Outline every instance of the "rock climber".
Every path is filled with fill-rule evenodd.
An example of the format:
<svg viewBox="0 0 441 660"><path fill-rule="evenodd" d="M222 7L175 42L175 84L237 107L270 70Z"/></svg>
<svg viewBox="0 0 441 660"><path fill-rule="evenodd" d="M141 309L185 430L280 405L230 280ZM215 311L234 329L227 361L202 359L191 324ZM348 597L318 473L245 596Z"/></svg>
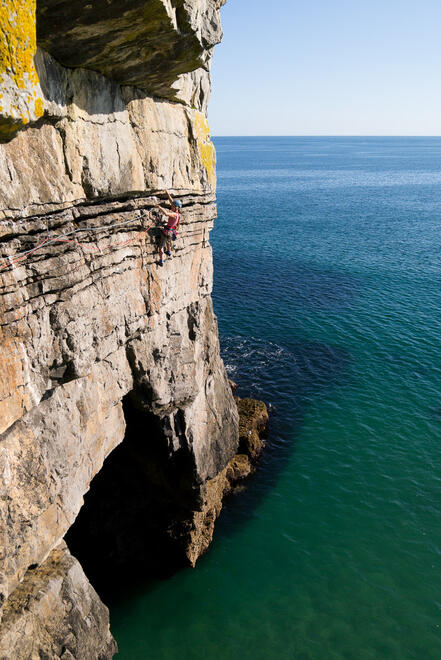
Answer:
<svg viewBox="0 0 441 660"><path fill-rule="evenodd" d="M171 256L172 239L176 238L176 233L179 227L181 218L180 214L180 210L182 207L182 201L173 199L167 190L167 194L171 207L171 212L158 204L156 206L162 213L168 217L168 221L166 226L161 231L158 248L159 250L159 265L163 267L163 250L167 256Z"/></svg>

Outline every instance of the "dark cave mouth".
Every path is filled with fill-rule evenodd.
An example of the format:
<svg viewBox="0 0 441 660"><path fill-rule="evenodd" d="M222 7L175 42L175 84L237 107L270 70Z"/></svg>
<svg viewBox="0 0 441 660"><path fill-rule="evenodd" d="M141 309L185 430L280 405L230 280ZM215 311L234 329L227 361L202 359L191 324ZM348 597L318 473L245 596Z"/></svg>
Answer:
<svg viewBox="0 0 441 660"><path fill-rule="evenodd" d="M64 538L71 552L80 562L88 578L102 599L107 603L123 598L125 593L153 580L169 577L180 568L188 564L185 553L185 545L192 513L198 506L198 493L195 483L194 465L192 456L183 439L178 449L172 448L172 437L185 438L183 414L179 409L173 415L161 418L151 413L143 411L137 403L136 393L132 392L123 399L123 407L127 425L125 437L106 459L101 470L92 480L89 491L84 495L84 503L74 523Z"/></svg>

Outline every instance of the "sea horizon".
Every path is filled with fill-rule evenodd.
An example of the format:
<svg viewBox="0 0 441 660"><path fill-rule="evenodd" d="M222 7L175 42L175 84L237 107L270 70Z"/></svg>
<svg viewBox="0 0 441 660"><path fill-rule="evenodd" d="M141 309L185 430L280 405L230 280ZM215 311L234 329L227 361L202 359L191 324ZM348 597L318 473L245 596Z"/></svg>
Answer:
<svg viewBox="0 0 441 660"><path fill-rule="evenodd" d="M435 138L433 139L441 138L441 135L419 135L383 134L369 134L365 135L347 134L306 134L304 135L212 135L211 137L215 139L227 137L228 138L250 138L248 137L257 138L271 138L275 137L286 138L339 138L343 137L352 138L401 138L405 139L410 138L410 139L417 138Z"/></svg>

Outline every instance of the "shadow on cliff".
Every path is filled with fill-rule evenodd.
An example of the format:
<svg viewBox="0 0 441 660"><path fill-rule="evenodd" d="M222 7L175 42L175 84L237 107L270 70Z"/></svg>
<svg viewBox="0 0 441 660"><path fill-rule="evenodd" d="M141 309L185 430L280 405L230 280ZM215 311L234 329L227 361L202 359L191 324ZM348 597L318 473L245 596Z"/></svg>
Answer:
<svg viewBox="0 0 441 660"><path fill-rule="evenodd" d="M198 505L198 494L195 490L194 461L186 446L170 451L168 430L155 415L138 410L129 394L122 400L127 426L124 440L106 459L102 468L92 481L76 520L66 534L65 539L71 552L80 562L89 580L105 603L117 600L130 590L152 579L164 579L186 564L183 540L186 532L189 518ZM175 425L179 423L179 410L175 418Z"/></svg>
<svg viewBox="0 0 441 660"><path fill-rule="evenodd" d="M104 77L94 70L81 68L77 69L67 69L60 66L53 57L39 47L34 59L42 93L46 102L57 105L59 110L72 104L85 113L91 122L95 115L110 115L126 111L126 103L130 100L148 98L148 92L138 88L122 87L117 81ZM60 119L53 105L54 116L45 116L44 122L52 123Z"/></svg>

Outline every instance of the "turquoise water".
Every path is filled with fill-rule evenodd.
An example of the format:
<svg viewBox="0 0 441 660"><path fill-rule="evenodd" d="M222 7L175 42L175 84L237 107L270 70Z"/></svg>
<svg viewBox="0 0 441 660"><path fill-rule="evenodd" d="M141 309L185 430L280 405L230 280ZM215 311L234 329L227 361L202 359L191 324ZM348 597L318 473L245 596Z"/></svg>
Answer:
<svg viewBox="0 0 441 660"><path fill-rule="evenodd" d="M215 258L214 302L219 322L224 359L242 394L250 393L274 405L269 442L260 469L243 494L229 501L220 519L213 546L194 570L185 569L169 580L147 584L111 610L112 627L123 660L154 659L372 659L441 659L441 325L440 248L441 138L217 138L219 218L212 235Z"/></svg>

